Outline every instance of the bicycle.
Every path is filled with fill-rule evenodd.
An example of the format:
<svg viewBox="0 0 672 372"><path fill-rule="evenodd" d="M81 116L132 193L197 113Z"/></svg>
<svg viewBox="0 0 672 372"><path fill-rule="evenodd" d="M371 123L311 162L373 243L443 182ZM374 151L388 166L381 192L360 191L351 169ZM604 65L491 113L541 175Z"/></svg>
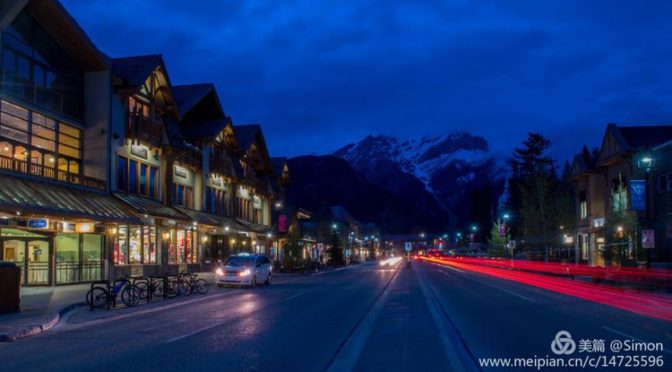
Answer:
<svg viewBox="0 0 672 372"><path fill-rule="evenodd" d="M105 288L101 287L95 287L88 291L86 297L87 304L92 308L99 308L108 307L110 302L115 306L117 297L120 297L123 303L128 307L133 307L137 305L140 299L140 295L138 289L132 284L127 276L113 281L109 291Z"/></svg>
<svg viewBox="0 0 672 372"><path fill-rule="evenodd" d="M197 278L197 274L182 272L181 271L180 275L185 284L188 286L190 293L196 293L204 295L209 291L210 285L206 280Z"/></svg>

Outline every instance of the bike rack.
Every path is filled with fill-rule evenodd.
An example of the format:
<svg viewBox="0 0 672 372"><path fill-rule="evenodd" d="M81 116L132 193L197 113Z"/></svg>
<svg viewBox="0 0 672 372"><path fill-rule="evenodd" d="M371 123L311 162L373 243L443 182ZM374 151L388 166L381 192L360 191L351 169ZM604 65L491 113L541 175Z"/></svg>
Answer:
<svg viewBox="0 0 672 372"><path fill-rule="evenodd" d="M165 274L163 278L164 282L163 291L163 297L164 299L168 298L167 293L168 283L170 278L174 278L176 280L178 279L178 275L176 274Z"/></svg>
<svg viewBox="0 0 672 372"><path fill-rule="evenodd" d="M91 292L93 295L93 289L98 287L103 288L107 291L109 297L110 293L111 287L111 285L109 281L102 280L100 281L96 281L92 282L90 288L91 288ZM93 302L93 298L90 304L90 311L94 310ZM107 301L107 305L106 303L107 310L110 310L110 301Z"/></svg>
<svg viewBox="0 0 672 372"><path fill-rule="evenodd" d="M163 296L165 299L165 276L148 276L148 298L148 302L152 300L153 292L155 284L156 283L160 281L163 282L164 286L163 291L164 292Z"/></svg>
<svg viewBox="0 0 672 372"><path fill-rule="evenodd" d="M150 283L149 279L146 277L134 277L129 280L131 280L131 284L135 286L138 283L145 283L146 285L147 291L146 302L149 302L151 298Z"/></svg>

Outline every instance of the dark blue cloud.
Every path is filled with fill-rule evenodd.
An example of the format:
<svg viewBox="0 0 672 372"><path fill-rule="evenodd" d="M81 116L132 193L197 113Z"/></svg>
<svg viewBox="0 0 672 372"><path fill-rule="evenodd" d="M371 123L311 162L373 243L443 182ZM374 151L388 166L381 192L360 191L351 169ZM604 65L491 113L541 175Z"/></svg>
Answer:
<svg viewBox="0 0 672 372"><path fill-rule="evenodd" d="M382 2L289 0L285 1L177 1L86 1L64 0L65 5L104 52L114 56L163 52L174 83L215 81L226 111L238 123L262 123L272 153L290 155L328 152L372 132L410 137L465 130L485 136L496 151L507 152L521 141L529 130L545 133L556 143L553 153L564 158L584 144L598 145L607 122L650 124L672 122L672 94L669 68L672 57L672 10L669 2L595 1L386 1Z"/></svg>

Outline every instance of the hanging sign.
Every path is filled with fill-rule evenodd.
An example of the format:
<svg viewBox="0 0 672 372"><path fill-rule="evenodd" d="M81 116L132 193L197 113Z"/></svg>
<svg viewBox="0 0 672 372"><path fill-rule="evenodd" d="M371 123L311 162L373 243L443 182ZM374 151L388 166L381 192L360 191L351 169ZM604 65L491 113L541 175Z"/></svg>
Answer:
<svg viewBox="0 0 672 372"><path fill-rule="evenodd" d="M642 241L642 248L647 249L654 249L655 247L655 230L649 230L643 230L641 231Z"/></svg>
<svg viewBox="0 0 672 372"><path fill-rule="evenodd" d="M39 229L43 230L49 228L49 220L47 219L29 219L27 223L27 227L31 229Z"/></svg>

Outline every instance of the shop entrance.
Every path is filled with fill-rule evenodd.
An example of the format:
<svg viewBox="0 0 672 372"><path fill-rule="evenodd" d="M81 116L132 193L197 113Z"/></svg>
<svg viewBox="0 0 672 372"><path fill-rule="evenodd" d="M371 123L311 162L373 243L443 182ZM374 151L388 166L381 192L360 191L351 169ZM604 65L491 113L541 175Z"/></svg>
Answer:
<svg viewBox="0 0 672 372"><path fill-rule="evenodd" d="M51 245L49 237L29 232L16 229L2 229L0 235L0 240L2 247L0 260L17 263L16 264L21 270L21 278L22 284L31 285L50 285L50 255Z"/></svg>

